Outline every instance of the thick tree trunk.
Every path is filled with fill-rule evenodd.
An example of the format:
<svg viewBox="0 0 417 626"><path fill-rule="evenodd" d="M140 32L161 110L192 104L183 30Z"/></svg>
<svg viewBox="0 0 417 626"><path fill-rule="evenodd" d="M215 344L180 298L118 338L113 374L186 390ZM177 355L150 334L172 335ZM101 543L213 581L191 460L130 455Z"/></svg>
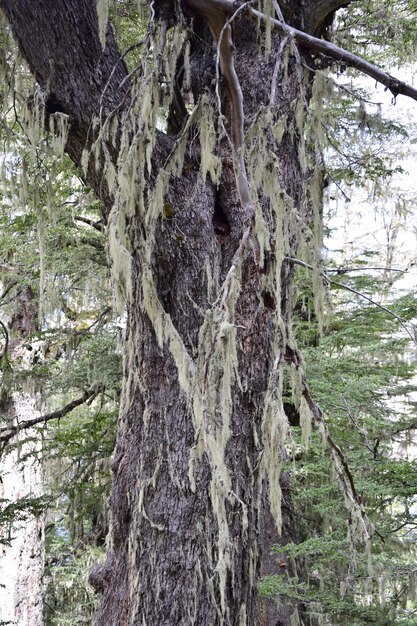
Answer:
<svg viewBox="0 0 417 626"><path fill-rule="evenodd" d="M235 22L236 65L243 92L247 130L258 123L257 116L268 110L271 114L253 143L259 154L251 163L265 169L260 173L258 227L265 228L270 245L254 234L255 226L242 205L236 188L234 166L227 141L222 142L223 169L219 185L200 184L200 162L187 161L180 178L171 183L162 201L171 209L167 220L160 213L154 224L154 240L150 245L142 224L152 210L131 220L132 290L128 310L124 393L113 469L112 524L107 562L94 573L94 582L105 591L97 623L170 626L179 625L254 624L261 551L277 541L280 522L279 499L279 469L283 459L286 424L280 392L290 313L291 267L282 263L282 257L294 255L297 244L297 220L308 220L309 202L302 179L307 175L300 161L301 133L296 117L301 85L293 74L286 78L279 72L275 105L268 109L276 57L265 58L258 47L260 34L247 18ZM191 53L191 67L207 67L208 52L198 48ZM277 142L273 127L284 114L287 124ZM282 624L288 624L291 611L281 611ZM194 99L200 96L198 83L194 88ZM152 254L146 264L146 250L151 246ZM276 186L263 192L263 185Z"/></svg>
<svg viewBox="0 0 417 626"><path fill-rule="evenodd" d="M268 38L243 10L238 14L230 32L223 14L210 2L186 2L195 36L191 38L190 73L194 102L202 101L200 114L180 150L181 137L155 135L147 126L143 93L139 111L130 102L127 117L118 114L127 129L112 142L104 140L103 159L90 164L86 176L103 200L110 218L121 253L115 260L117 278L132 264L122 281L128 300L123 397L113 469L110 538L106 563L92 573L92 583L104 593L97 623L101 626L255 624L256 588L262 550L267 553L281 526L279 477L287 422L282 405L283 367L291 336L292 267L284 259L295 254L298 237L316 209L320 195L318 176L309 159L304 117L310 77L298 63L291 44L272 35L270 52ZM127 75L109 31L106 50L100 48L94 2L86 0L0 0L31 70L48 93L47 102L72 117L67 150L78 165L84 148L95 140L93 118L99 119L104 100L106 116L131 97L118 89ZM216 36L232 37L236 51L222 39L220 68L226 78L217 87L225 118L222 123L231 140L224 136L210 148L210 129L220 136L216 79ZM171 107L169 128L178 129L186 109L181 104L181 52L178 56L175 97L179 99ZM153 111L158 110L154 64L168 74L169 57L150 62L152 76L143 75L144 90L151 90ZM179 12L174 3L154 2L155 16L178 20ZM109 161L117 168L119 185L115 189L102 181ZM243 162L237 121L243 101L246 158ZM153 160L150 176L144 160L151 147ZM282 618L267 618L285 626L290 618L282 612ZM316 179L314 203L307 180ZM233 56L242 93L241 101L233 66ZM303 23L301 5L294 25Z"/></svg>

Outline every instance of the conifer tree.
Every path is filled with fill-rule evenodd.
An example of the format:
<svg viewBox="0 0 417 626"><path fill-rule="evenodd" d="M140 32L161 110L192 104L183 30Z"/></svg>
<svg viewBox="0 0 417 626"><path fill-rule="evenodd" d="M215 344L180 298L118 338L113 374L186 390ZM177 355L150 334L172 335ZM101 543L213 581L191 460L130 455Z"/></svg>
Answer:
<svg viewBox="0 0 417 626"><path fill-rule="evenodd" d="M109 0L0 0L0 6L43 96L37 126L52 122L69 156L100 199L119 306L128 310L124 345L124 377L116 445L112 466L111 518L106 561L91 572L91 582L102 594L97 625L157 624L162 626L273 623L289 625L303 618L303 606L273 607L256 601L259 574L275 574L269 554L283 530L289 536L297 531L294 519L282 517L281 497L286 481L280 481L289 426L283 396L290 388L306 444L313 422L328 448L338 485L365 545L373 534L342 449L333 438L306 381L304 362L292 330L296 298L294 276L299 257L312 268L315 312L320 330L323 319L324 293L321 257L323 166L316 123L323 97L317 72L335 60L361 70L386 86L395 97L402 94L417 100L417 91L375 66L325 39L335 11L347 2L334 0L239 2L231 0L157 0L140 4L146 25L139 64L129 71L108 20Z"/></svg>

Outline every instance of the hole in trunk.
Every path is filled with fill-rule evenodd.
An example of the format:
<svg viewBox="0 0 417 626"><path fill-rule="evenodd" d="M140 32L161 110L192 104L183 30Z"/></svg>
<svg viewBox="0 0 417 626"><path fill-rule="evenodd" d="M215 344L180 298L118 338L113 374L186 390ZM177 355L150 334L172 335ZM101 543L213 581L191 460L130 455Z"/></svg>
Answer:
<svg viewBox="0 0 417 626"><path fill-rule="evenodd" d="M275 299L271 293L266 291L265 290L262 294L263 303L265 307L269 309L274 310L276 309L276 304Z"/></svg>
<svg viewBox="0 0 417 626"><path fill-rule="evenodd" d="M222 207L218 196L216 196L213 218L212 219L214 230L220 242L223 243L231 231L231 227L228 219Z"/></svg>

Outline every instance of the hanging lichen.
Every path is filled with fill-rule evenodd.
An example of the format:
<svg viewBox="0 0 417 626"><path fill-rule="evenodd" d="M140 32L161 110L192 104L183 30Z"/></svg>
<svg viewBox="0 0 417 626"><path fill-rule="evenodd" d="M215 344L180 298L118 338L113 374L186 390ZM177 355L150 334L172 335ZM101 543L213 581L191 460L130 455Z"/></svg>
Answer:
<svg viewBox="0 0 417 626"><path fill-rule="evenodd" d="M280 479L289 427L283 404L285 367L292 369L291 388L295 405L300 414L303 449L308 445L313 421L328 440L326 428L314 415L305 393L305 369L301 359L287 366L289 355L298 353L291 326L291 312L295 302L295 290L290 284L288 265L299 252L313 264L317 317L323 320L323 282L321 278L321 226L310 229L310 222L320 224L321 185L320 170L308 140L310 120L305 93L291 99L286 111L277 111L274 103L261 109L247 130L244 123L243 97L234 63L231 28L211 23L214 37L227 36L229 45L217 43L217 71L221 67L232 113L229 121L222 116L222 86L217 76L216 94L204 92L172 143L169 155L157 172L153 160L158 128L164 128L172 101L179 59L184 65L184 90L191 86L190 46L182 29L177 27L168 32L160 25L152 24L143 55L140 81L133 81L128 111L123 119L94 120L100 138L82 154L84 173L93 164L103 172L114 201L108 220L108 244L119 309L126 300L137 305L143 319L151 324L158 350L175 365L179 387L189 410L194 444L189 455L187 485L181 482L171 461L167 461L169 475L185 489L197 490L197 471L203 461L209 466L208 495L214 529L207 546L213 576L206 583L221 622L228 623L228 581L235 577L234 558L238 550L230 528L230 505L239 511L242 535L238 541L246 541L250 507L256 508L256 502L244 502L235 488L236 482L228 464L227 450L234 435L232 427L236 398L243 391L239 373L239 330L236 324L236 312L244 283L243 265L254 261L259 277L259 309L269 315L273 362L253 438L260 452L258 464L252 469L255 498L261 508L265 485L272 515L280 532L282 527ZM155 252L158 236L175 214L168 212L172 183L182 176L185 163L191 169L197 149L199 158L192 195L206 186L211 190L221 184L223 176L221 154L228 150L233 164L236 190L242 213L247 215L247 223L230 266L222 269L220 255L215 260L205 259L202 265L209 305L201 313L198 343L193 352L177 329L158 292ZM163 451L162 444L151 476L138 473L134 504L153 529L164 532L164 526L153 520L146 508L146 490L157 484ZM285 139L294 151L300 176L298 197L285 180L280 143ZM127 389L135 383L135 355L140 338L129 334L126 357ZM285 48L276 80L286 80L298 57ZM116 126L120 133L118 160L115 166L104 143L113 140ZM149 401L144 393L143 436L149 436L151 426ZM102 45L107 17L104 3L100 3L100 34ZM272 47L271 19L265 28L265 48L268 55ZM250 584L254 584L257 555L251 555ZM134 574L131 585L132 603L136 606L134 589L141 584ZM247 624L247 608L242 603L239 618L241 625ZM195 568L195 594L204 575ZM299 84L306 82L302 67L297 68ZM342 476L344 471L336 454L333 460ZM263 6L272 17L272 3L268 1ZM132 549L132 559L137 559L138 550ZM155 571L156 586L161 583ZM353 508L359 521L356 503Z"/></svg>
<svg viewBox="0 0 417 626"><path fill-rule="evenodd" d="M105 48L106 42L106 34L108 21L109 7L109 0L97 0L97 11L99 30L99 38L103 49Z"/></svg>
<svg viewBox="0 0 417 626"><path fill-rule="evenodd" d="M204 181L208 172L214 184L218 184L220 180L221 170L221 159L215 153L216 146L218 141L218 135L215 122L216 116L213 108L210 104L207 96L203 96L200 103L201 117L199 126L200 134L201 158L200 156L201 168L201 173Z"/></svg>
<svg viewBox="0 0 417 626"><path fill-rule="evenodd" d="M51 143L53 152L59 157L63 156L67 140L69 127L69 116L63 113L55 113L50 116L50 130L52 141Z"/></svg>

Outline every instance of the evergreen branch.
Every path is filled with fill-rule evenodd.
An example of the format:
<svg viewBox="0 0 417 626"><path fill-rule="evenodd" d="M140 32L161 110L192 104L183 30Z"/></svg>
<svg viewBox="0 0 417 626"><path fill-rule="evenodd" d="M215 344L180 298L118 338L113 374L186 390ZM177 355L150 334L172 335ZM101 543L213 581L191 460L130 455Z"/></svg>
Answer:
<svg viewBox="0 0 417 626"><path fill-rule="evenodd" d="M407 325L407 320L381 304L377 302L365 294L346 284L330 279L325 272L320 272L320 275L330 284L348 291L364 299L373 305L387 313L398 321L414 343L417 343L417 330L413 324L412 326L414 334ZM314 266L294 257L284 257L284 260L314 271Z"/></svg>
<svg viewBox="0 0 417 626"><path fill-rule="evenodd" d="M18 433L21 431L42 423L44 424L52 420L59 419L65 416L79 406L92 401L96 397L104 390L104 386L101 383L85 390L82 396L59 409L50 413L18 424L6 426L0 428L0 441L3 447Z"/></svg>
<svg viewBox="0 0 417 626"><path fill-rule="evenodd" d="M347 459L341 448L337 444L331 435L324 423L323 413L319 405L315 401L305 380L303 382L304 387L302 393L310 409L315 420L316 424L323 424L325 428L325 438L330 447L337 455L340 461L349 483L352 496L359 506L361 505L361 499L357 492L352 474L349 467Z"/></svg>
<svg viewBox="0 0 417 626"><path fill-rule="evenodd" d="M330 449L334 468L339 478L345 497L359 517L362 521L365 541L368 541L371 536L373 529L383 542L383 537L372 527L364 510L362 504L362 500L356 489L354 479L345 454L332 437L327 426L322 409L314 399L307 382L302 366L302 361L301 356L297 348L287 346L286 355L287 359L293 364L296 369L300 371L302 388L301 393L305 400L310 410L317 428L328 445Z"/></svg>
<svg viewBox="0 0 417 626"><path fill-rule="evenodd" d="M312 51L341 62L371 77L386 87L392 94L394 99L399 95L407 96L417 101L417 89L392 76L368 61L334 44L287 25L282 21L267 16L259 10L249 7L248 9L253 16L265 23L269 21L274 30L283 35L291 37L299 44L306 47ZM200 0L200 13L206 16L211 16L216 13L222 12L232 16L242 4L248 4L231 0ZM188 0L188 5L195 6L195 1Z"/></svg>

